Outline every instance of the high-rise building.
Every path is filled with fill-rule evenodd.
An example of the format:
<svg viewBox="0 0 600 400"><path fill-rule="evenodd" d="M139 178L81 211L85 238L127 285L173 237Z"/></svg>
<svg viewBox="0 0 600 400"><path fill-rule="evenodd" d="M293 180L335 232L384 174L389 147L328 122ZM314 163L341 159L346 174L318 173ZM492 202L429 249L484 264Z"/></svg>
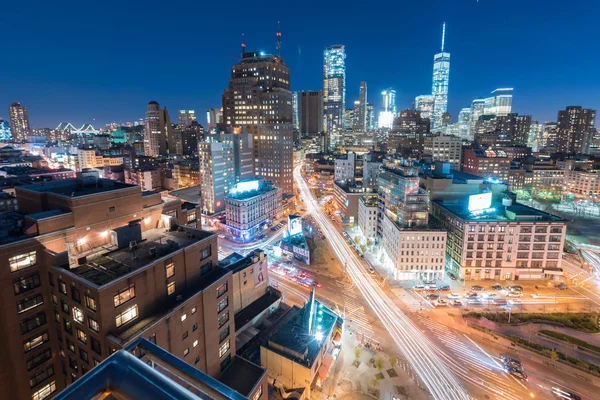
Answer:
<svg viewBox="0 0 600 400"><path fill-rule="evenodd" d="M555 122L545 122L544 125L542 137L542 141L540 143L540 147L552 147L556 148L558 139L558 124Z"/></svg>
<svg viewBox="0 0 600 400"><path fill-rule="evenodd" d="M196 117L195 110L179 110L178 113L178 125L182 127L186 127L191 126L193 122L197 120Z"/></svg>
<svg viewBox="0 0 600 400"><path fill-rule="evenodd" d="M363 132L363 133L367 131L367 83L363 81L360 85L359 99L358 104L355 102L354 112L354 116L355 122L352 129L356 132Z"/></svg>
<svg viewBox="0 0 600 400"><path fill-rule="evenodd" d="M400 112L399 117L395 119L391 132L389 133L387 146L388 152L395 152L400 154L405 157L414 157L419 158L423 153L424 138L430 133L430 121L426 118L422 118L419 111L415 110L404 110Z"/></svg>
<svg viewBox="0 0 600 400"><path fill-rule="evenodd" d="M528 135L528 139L527 146L532 148L533 151L538 151L540 144L543 139L543 133L544 125L535 120L531 121L530 130Z"/></svg>
<svg viewBox="0 0 600 400"><path fill-rule="evenodd" d="M475 135L476 125L479 119L479 117L485 114L485 99L480 98L473 101L470 108L471 114L471 126L470 133L473 138Z"/></svg>
<svg viewBox="0 0 600 400"><path fill-rule="evenodd" d="M23 106L20 103L16 102L10 105L9 110L10 122L12 130L12 140L18 142L25 141L30 134L30 129L28 113L27 107Z"/></svg>
<svg viewBox="0 0 600 400"><path fill-rule="evenodd" d="M391 112L395 117L397 112L396 103L396 92L394 89L390 88L391 89L384 90L382 93L382 107L384 112Z"/></svg>
<svg viewBox="0 0 600 400"><path fill-rule="evenodd" d="M462 151L462 142L461 138L454 136L448 136L439 134L437 135L431 136L424 138L424 154L430 156L433 162L437 162L437 161L451 164L453 169L460 170Z"/></svg>
<svg viewBox="0 0 600 400"><path fill-rule="evenodd" d="M286 194L293 194L293 113L292 94L290 90L290 70L281 57L257 52L244 52L239 63L233 66L228 86L223 95L223 121L237 132L243 128L253 137L255 175L271 180Z"/></svg>
<svg viewBox="0 0 600 400"><path fill-rule="evenodd" d="M464 108L460 110L458 117L459 137L464 140L473 140L471 132L471 108Z"/></svg>
<svg viewBox="0 0 600 400"><path fill-rule="evenodd" d="M207 126L209 131L217 127L217 124L221 124L223 121L223 115L222 108L211 108L207 110Z"/></svg>
<svg viewBox="0 0 600 400"><path fill-rule="evenodd" d="M375 116L374 105L372 104L367 104L367 118L366 116L367 124L367 130L370 132L375 130L376 129L375 120Z"/></svg>
<svg viewBox="0 0 600 400"><path fill-rule="evenodd" d="M558 130L557 151L565 153L579 153L588 154L593 134L593 130L595 122L596 110L589 109L585 109L580 106L569 106L564 110L558 111Z"/></svg>
<svg viewBox="0 0 600 400"><path fill-rule="evenodd" d="M292 91L292 99L293 115L292 120L293 118L293 127L294 131L298 131L299 129L299 105L298 92L294 91L293 93Z"/></svg>
<svg viewBox="0 0 600 400"><path fill-rule="evenodd" d="M324 101L324 128L329 137L329 141L330 149L335 149L341 140L342 135L344 111L346 110L346 76L345 59L346 57L344 45L333 45L326 48L324 52L324 87L323 91Z"/></svg>
<svg viewBox="0 0 600 400"><path fill-rule="evenodd" d="M144 145L144 152L146 156L156 157L160 155L165 155L175 149L175 143L173 143L172 126L168 112L166 108L161 110L158 102L154 101L149 101L145 122Z"/></svg>
<svg viewBox="0 0 600 400"><path fill-rule="evenodd" d="M520 115L517 113L509 113L509 114L496 117L496 129L499 133L507 135L510 139L512 146L527 146L531 123L531 116L527 115Z"/></svg>
<svg viewBox="0 0 600 400"><path fill-rule="evenodd" d="M485 99L485 108L484 113L499 116L506 116L512 112L512 100L514 89L512 88L499 88L491 92L492 96Z"/></svg>
<svg viewBox="0 0 600 400"><path fill-rule="evenodd" d="M5 119L0 118L0 140L4 141L8 141L12 139L11 127L9 122L4 120Z"/></svg>
<svg viewBox="0 0 600 400"><path fill-rule="evenodd" d="M421 112L421 118L430 118L431 120L434 106L434 96L430 95L420 95L415 98L415 109Z"/></svg>
<svg viewBox="0 0 600 400"><path fill-rule="evenodd" d="M444 51L445 41L445 23L443 24L442 39L441 52L434 55L434 60L432 86L432 95L434 98L434 106L431 121L432 128L439 129L442 125L442 115L447 112L448 98L448 91L450 64L450 53Z"/></svg>
<svg viewBox="0 0 600 400"><path fill-rule="evenodd" d="M303 91L299 93L299 127L301 135L310 135L319 133L323 131L323 91Z"/></svg>

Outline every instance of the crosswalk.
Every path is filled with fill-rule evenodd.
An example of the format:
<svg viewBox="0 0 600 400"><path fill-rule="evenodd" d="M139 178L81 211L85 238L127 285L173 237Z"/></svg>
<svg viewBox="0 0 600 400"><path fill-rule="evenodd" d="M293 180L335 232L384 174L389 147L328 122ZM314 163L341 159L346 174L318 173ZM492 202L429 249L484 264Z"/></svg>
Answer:
<svg viewBox="0 0 600 400"><path fill-rule="evenodd" d="M524 384L504 373L500 360L488 354L463 333L452 330L446 326L419 315L418 319L426 328L432 332L448 351L438 348L438 352L452 370L458 375L474 384L481 386L490 392L504 399L515 400L522 398L518 388Z"/></svg>
<svg viewBox="0 0 600 400"><path fill-rule="evenodd" d="M352 290L352 285L346 282L342 282L336 281L336 284L340 289L344 303L345 317L345 321L348 326L352 327L357 334L365 336L365 338L373 339L373 330L366 314L364 306L361 303L357 294L356 295L357 290Z"/></svg>
<svg viewBox="0 0 600 400"><path fill-rule="evenodd" d="M414 295L407 290L402 288L393 288L392 291L395 296L412 312L416 312L424 308L431 308L430 303L423 300Z"/></svg>

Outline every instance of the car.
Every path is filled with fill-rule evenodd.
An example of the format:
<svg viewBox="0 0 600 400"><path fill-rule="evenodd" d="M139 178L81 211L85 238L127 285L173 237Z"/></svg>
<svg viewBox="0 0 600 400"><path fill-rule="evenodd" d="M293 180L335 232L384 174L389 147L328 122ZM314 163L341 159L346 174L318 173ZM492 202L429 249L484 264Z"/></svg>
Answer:
<svg viewBox="0 0 600 400"><path fill-rule="evenodd" d="M505 305L507 304L507 300L505 299L494 299L493 302L494 304L499 305Z"/></svg>
<svg viewBox="0 0 600 400"><path fill-rule="evenodd" d="M522 370L518 368L507 366L506 365L505 370L512 375L522 380L527 382L528 381L528 377L526 373Z"/></svg>
<svg viewBox="0 0 600 400"><path fill-rule="evenodd" d="M470 299L475 299L479 298L479 295L476 293L467 293L469 294L465 295L465 298Z"/></svg>
<svg viewBox="0 0 600 400"><path fill-rule="evenodd" d="M368 269L369 273L374 274L377 272L370 266L367 266L367 271Z"/></svg>
<svg viewBox="0 0 600 400"><path fill-rule="evenodd" d="M508 294L508 297L523 297L523 293L521 292L512 292Z"/></svg>
<svg viewBox="0 0 600 400"><path fill-rule="evenodd" d="M448 277L449 276L451 280L457 280L457 278L454 274L450 273L448 273Z"/></svg>
<svg viewBox="0 0 600 400"><path fill-rule="evenodd" d="M523 287L518 285L514 285L509 287L509 291L514 292L521 292L523 291Z"/></svg>
<svg viewBox="0 0 600 400"><path fill-rule="evenodd" d="M583 399L580 396L574 393L567 391L561 389L556 387L552 387L553 394L554 394L558 397L564 399L579 400Z"/></svg>
<svg viewBox="0 0 600 400"><path fill-rule="evenodd" d="M414 286L413 289L414 290L421 290L425 289L425 286L421 284L418 284Z"/></svg>
<svg viewBox="0 0 600 400"><path fill-rule="evenodd" d="M485 288L481 286L477 285L473 285L475 286L471 286L470 290L473 291L481 291L485 290Z"/></svg>
<svg viewBox="0 0 600 400"><path fill-rule="evenodd" d="M502 356L500 357L504 365L508 365L516 368L523 369L523 365L522 365L521 361L508 356Z"/></svg>
<svg viewBox="0 0 600 400"><path fill-rule="evenodd" d="M424 280L423 283L427 285L435 285L435 281L431 280Z"/></svg>
<svg viewBox="0 0 600 400"><path fill-rule="evenodd" d="M437 300L439 299L439 295L435 294L428 294L426 297L426 299L431 300Z"/></svg>
<svg viewBox="0 0 600 400"><path fill-rule="evenodd" d="M564 290L568 289L567 285L563 283L559 283L561 284L557 284L553 286L558 290Z"/></svg>
<svg viewBox="0 0 600 400"><path fill-rule="evenodd" d="M437 290L437 287L434 285L425 285L425 290L429 290L432 291Z"/></svg>
<svg viewBox="0 0 600 400"><path fill-rule="evenodd" d="M446 284L441 284L443 285L438 285L437 288L438 291L446 291L450 290L450 286Z"/></svg>
<svg viewBox="0 0 600 400"><path fill-rule="evenodd" d="M457 299L461 297L459 294L455 293L451 293L446 296L450 299Z"/></svg>
<svg viewBox="0 0 600 400"><path fill-rule="evenodd" d="M439 299L435 301L434 304L435 307L446 307L448 304L445 300L441 299Z"/></svg>
<svg viewBox="0 0 600 400"><path fill-rule="evenodd" d="M314 281L313 283L313 287L314 286L318 288L321 288L322 286L322 284L316 281Z"/></svg>
<svg viewBox="0 0 600 400"><path fill-rule="evenodd" d="M503 290L503 287L501 285L495 284L497 285L493 285L491 288L494 290L498 291Z"/></svg>
<svg viewBox="0 0 600 400"><path fill-rule="evenodd" d="M218 237L224 239L226 236L223 234L219 234Z"/></svg>
<svg viewBox="0 0 600 400"><path fill-rule="evenodd" d="M495 293L485 293L485 296L489 299L493 299L497 297L497 294Z"/></svg>
<svg viewBox="0 0 600 400"><path fill-rule="evenodd" d="M463 305L461 301L457 300L453 300L450 304L453 306L461 306Z"/></svg>

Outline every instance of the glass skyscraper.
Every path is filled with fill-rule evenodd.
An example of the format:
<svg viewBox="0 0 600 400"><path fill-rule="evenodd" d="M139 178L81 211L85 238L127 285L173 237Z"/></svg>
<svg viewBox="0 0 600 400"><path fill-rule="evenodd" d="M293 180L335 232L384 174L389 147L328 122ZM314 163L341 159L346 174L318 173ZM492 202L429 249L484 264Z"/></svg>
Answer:
<svg viewBox="0 0 600 400"><path fill-rule="evenodd" d="M442 117L447 111L449 74L450 66L450 53L444 51L445 33L445 22L443 25L441 52L434 55L433 77L432 84L432 95L434 98L434 108L432 113L431 124L432 128L436 129L442 127Z"/></svg>
<svg viewBox="0 0 600 400"><path fill-rule="evenodd" d="M331 149L336 148L339 143L343 129L343 120L345 108L346 91L345 82L346 75L345 62L346 55L344 45L333 45L326 48L324 52L324 88L323 92L324 100L324 127L326 132L329 137L329 145Z"/></svg>

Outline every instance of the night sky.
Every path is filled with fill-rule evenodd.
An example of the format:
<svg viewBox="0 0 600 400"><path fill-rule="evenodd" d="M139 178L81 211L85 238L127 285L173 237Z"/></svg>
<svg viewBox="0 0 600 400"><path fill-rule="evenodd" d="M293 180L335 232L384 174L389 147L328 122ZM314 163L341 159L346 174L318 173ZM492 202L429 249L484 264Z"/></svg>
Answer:
<svg viewBox="0 0 600 400"><path fill-rule="evenodd" d="M390 87L396 88L398 109L409 108L416 95L431 93L432 56L440 47L442 21L447 23L446 48L451 54L449 109L454 121L461 108L498 87L515 87L513 110L541 121L555 120L557 110L571 104L600 109L600 85L599 2L594 0L515 0L311 1L164 1L144 0L53 2L34 0L2 2L0 31L3 58L0 67L0 117L8 118L8 104L18 100L28 107L32 127L54 127L63 120L78 124L91 121L97 127L111 121L131 121L144 116L147 101L154 100L168 107L175 121L177 109L195 109L203 125L208 107L220 107L222 93L227 84L231 66L240 52L240 34L245 33L247 49L275 52L277 21L281 21L283 37L282 56L290 67L292 90L317 90L322 88L323 48L336 42L347 46L347 104L358 98L359 81L368 81L369 101L380 107L380 90Z"/></svg>

